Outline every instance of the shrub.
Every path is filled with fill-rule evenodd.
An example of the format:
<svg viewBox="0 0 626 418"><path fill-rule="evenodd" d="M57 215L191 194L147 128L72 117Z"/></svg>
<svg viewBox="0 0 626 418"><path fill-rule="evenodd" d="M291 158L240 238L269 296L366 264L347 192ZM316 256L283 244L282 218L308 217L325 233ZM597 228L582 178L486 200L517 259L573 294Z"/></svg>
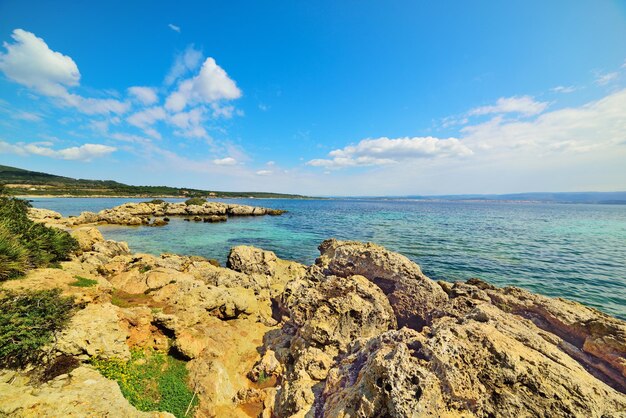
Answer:
<svg viewBox="0 0 626 418"><path fill-rule="evenodd" d="M80 276L75 276L73 277L77 280L69 285L73 286L78 287L90 287L94 286L98 284L97 280L90 279Z"/></svg>
<svg viewBox="0 0 626 418"><path fill-rule="evenodd" d="M29 252L21 243L17 236L14 235L0 222L0 281L16 277L23 274L29 268Z"/></svg>
<svg viewBox="0 0 626 418"><path fill-rule="evenodd" d="M16 292L6 291L0 299L0 366L5 367L19 368L39 360L43 354L42 348L53 340L54 333L65 327L71 317L74 307L73 298L61 296L61 289Z"/></svg>
<svg viewBox="0 0 626 418"><path fill-rule="evenodd" d="M46 227L42 224L34 222L28 218L29 203L23 200L5 197L0 197L0 280L4 280L24 274L27 269L37 267L55 266L60 261L67 260L70 254L79 248L77 241L66 232L59 229Z"/></svg>
<svg viewBox="0 0 626 418"><path fill-rule="evenodd" d="M164 200L160 199L155 199L151 200L144 203L153 204L160 204L167 203Z"/></svg>
<svg viewBox="0 0 626 418"><path fill-rule="evenodd" d="M117 359L108 359L92 358L90 363L106 377L117 381L124 396L136 408L143 411L152 411L157 410L169 412L178 417L184 417L188 407L193 399L192 409L197 400L187 385L188 373L185 366L185 362L174 358L161 352L157 352L147 355L141 351L133 351L131 360L127 362ZM192 412L187 416L194 416Z"/></svg>
<svg viewBox="0 0 626 418"><path fill-rule="evenodd" d="M194 197L196 198L192 198L185 201L185 203L187 206L194 205L202 205L207 202L207 200L203 198Z"/></svg>

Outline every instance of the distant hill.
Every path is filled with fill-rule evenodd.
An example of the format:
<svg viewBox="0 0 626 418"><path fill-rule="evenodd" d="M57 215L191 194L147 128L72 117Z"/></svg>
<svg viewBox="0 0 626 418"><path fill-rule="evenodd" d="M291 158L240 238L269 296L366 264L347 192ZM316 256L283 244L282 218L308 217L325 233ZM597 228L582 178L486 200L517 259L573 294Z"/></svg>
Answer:
<svg viewBox="0 0 626 418"><path fill-rule="evenodd" d="M266 198L306 198L300 195L264 192L229 192L159 186L133 186L110 180L95 180L77 179L12 167L0 165L0 186L4 187L7 193L14 195L43 195L66 196L116 196L139 197L243 197Z"/></svg>
<svg viewBox="0 0 626 418"><path fill-rule="evenodd" d="M423 200L471 200L494 201L520 201L541 202L564 203L585 203L608 204L626 204L626 192L538 192L534 193L498 194L488 195L473 194L463 195L418 196L408 196L407 198Z"/></svg>

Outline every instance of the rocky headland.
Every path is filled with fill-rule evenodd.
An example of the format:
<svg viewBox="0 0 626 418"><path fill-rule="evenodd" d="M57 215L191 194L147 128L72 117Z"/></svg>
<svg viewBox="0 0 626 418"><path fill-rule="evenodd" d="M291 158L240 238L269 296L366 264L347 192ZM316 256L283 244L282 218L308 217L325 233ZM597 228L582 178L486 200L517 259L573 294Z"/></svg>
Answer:
<svg viewBox="0 0 626 418"><path fill-rule="evenodd" d="M228 217L243 216L262 216L266 215L275 216L283 214L284 210L218 202L199 202L195 203L179 202L175 203L160 201L154 202L133 203L126 203L116 207L103 210L97 213L85 211L78 216L64 217L57 212L46 209L30 208L29 214L32 219L38 222L43 222L53 226L66 227L71 227L95 224L105 224L135 226L141 225L156 226L166 225L171 217L180 217L198 222L220 222L227 221Z"/></svg>
<svg viewBox="0 0 626 418"><path fill-rule="evenodd" d="M193 413L197 417L512 417L524 416L591 417L624 417L626 412L626 322L569 300L545 297L514 287L498 288L478 279L453 283L428 279L417 264L376 244L327 240L320 245L320 256L311 267L277 258L274 253L246 246L232 248L226 268L196 256L132 254L123 242L106 241L95 227L79 227L70 232L80 243L80 252L58 269L35 269L21 279L2 282L0 291L59 288L81 306L67 326L47 349L49 363L69 358L75 359L73 368L50 375L45 383L32 378L32 369L0 371L0 416L36 417L81 416L170 417L166 412L139 412L125 399L116 383L103 377L90 363L94 358L128 360L134 350L169 351L186 362L189 384L199 402ZM136 206L132 216L173 216L165 211L155 215L154 206ZM94 281L91 287L71 286L78 276Z"/></svg>

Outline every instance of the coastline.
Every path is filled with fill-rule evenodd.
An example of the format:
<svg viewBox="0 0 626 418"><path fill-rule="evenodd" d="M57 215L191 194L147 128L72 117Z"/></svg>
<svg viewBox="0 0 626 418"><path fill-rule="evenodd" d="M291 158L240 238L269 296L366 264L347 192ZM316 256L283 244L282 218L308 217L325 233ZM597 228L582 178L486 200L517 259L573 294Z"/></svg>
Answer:
<svg viewBox="0 0 626 418"><path fill-rule="evenodd" d="M315 411L323 416L384 414L390 404L402 417L426 407L450 414L484 415L494 411L507 416L544 411L597 417L626 410L626 361L626 322L574 302L541 296L514 287L498 288L477 279L453 283L429 280L414 262L374 244L331 240L321 242L319 260L310 266L280 259L272 252L244 245L232 249L226 267L219 267L208 259L168 254L157 256L131 253L124 242L106 241L95 227L83 226L71 230L82 250L58 269L35 269L22 279L1 283L2 290L59 288L84 304L51 349L55 357L72 356L80 361L77 366L36 389L23 374L9 386L0 378L0 411L11 414L26 406L44 415L53 411L80 411L89 403L90 414L103 414L114 405L129 416L140 416L121 392L91 366L93 360L130 362L137 349L160 352L170 346L185 363L199 400L195 416L241 416L250 409L264 416L300 416ZM76 277L83 277L96 283L86 288L72 287ZM459 405L456 393L473 402ZM168 414L151 412L144 416L166 418ZM379 405L366 412L360 409L365 404Z"/></svg>

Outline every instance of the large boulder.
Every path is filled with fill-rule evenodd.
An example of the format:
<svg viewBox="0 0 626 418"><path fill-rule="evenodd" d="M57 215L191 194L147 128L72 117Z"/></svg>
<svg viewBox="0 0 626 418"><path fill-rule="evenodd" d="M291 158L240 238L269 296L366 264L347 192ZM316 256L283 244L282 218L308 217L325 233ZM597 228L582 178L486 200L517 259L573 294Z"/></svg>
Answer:
<svg viewBox="0 0 626 418"><path fill-rule="evenodd" d="M228 256L227 267L236 271L248 274L252 274L275 275L277 258L274 252L262 250L251 246L245 246L237 246L232 248Z"/></svg>
<svg viewBox="0 0 626 418"><path fill-rule="evenodd" d="M130 352L127 344L128 332L120 318L119 308L109 303L97 304L92 303L76 313L72 318L67 328L61 332L53 348L60 353L75 356L87 357L98 356L104 358L115 358L130 359Z"/></svg>
<svg viewBox="0 0 626 418"><path fill-rule="evenodd" d="M325 379L336 358L345 353L354 339L371 337L396 327L396 320L388 300L378 287L362 276L341 277L335 276L322 276L314 266L304 279L297 279L288 283L281 298L280 307L284 316L289 318L283 328L284 338L278 338L266 348L273 349L285 368L284 385L278 396L276 411L277 416L302 416L312 409L315 398L319 395L320 387L319 382Z"/></svg>
<svg viewBox="0 0 626 418"><path fill-rule="evenodd" d="M390 251L376 244L344 241L332 239L323 242L319 248L321 254L316 263L326 274L344 277L355 275L360 275L365 277L381 288L387 296L396 315L399 327L405 326L418 330L431 322L434 312L445 304L448 298L446 294L439 285L428 278L422 273L420 267L404 256Z"/></svg>
<svg viewBox="0 0 626 418"><path fill-rule="evenodd" d="M71 231L71 234L77 241L81 250L85 252L93 250L94 244L103 242L104 238L101 233L97 228L93 227L81 227Z"/></svg>

